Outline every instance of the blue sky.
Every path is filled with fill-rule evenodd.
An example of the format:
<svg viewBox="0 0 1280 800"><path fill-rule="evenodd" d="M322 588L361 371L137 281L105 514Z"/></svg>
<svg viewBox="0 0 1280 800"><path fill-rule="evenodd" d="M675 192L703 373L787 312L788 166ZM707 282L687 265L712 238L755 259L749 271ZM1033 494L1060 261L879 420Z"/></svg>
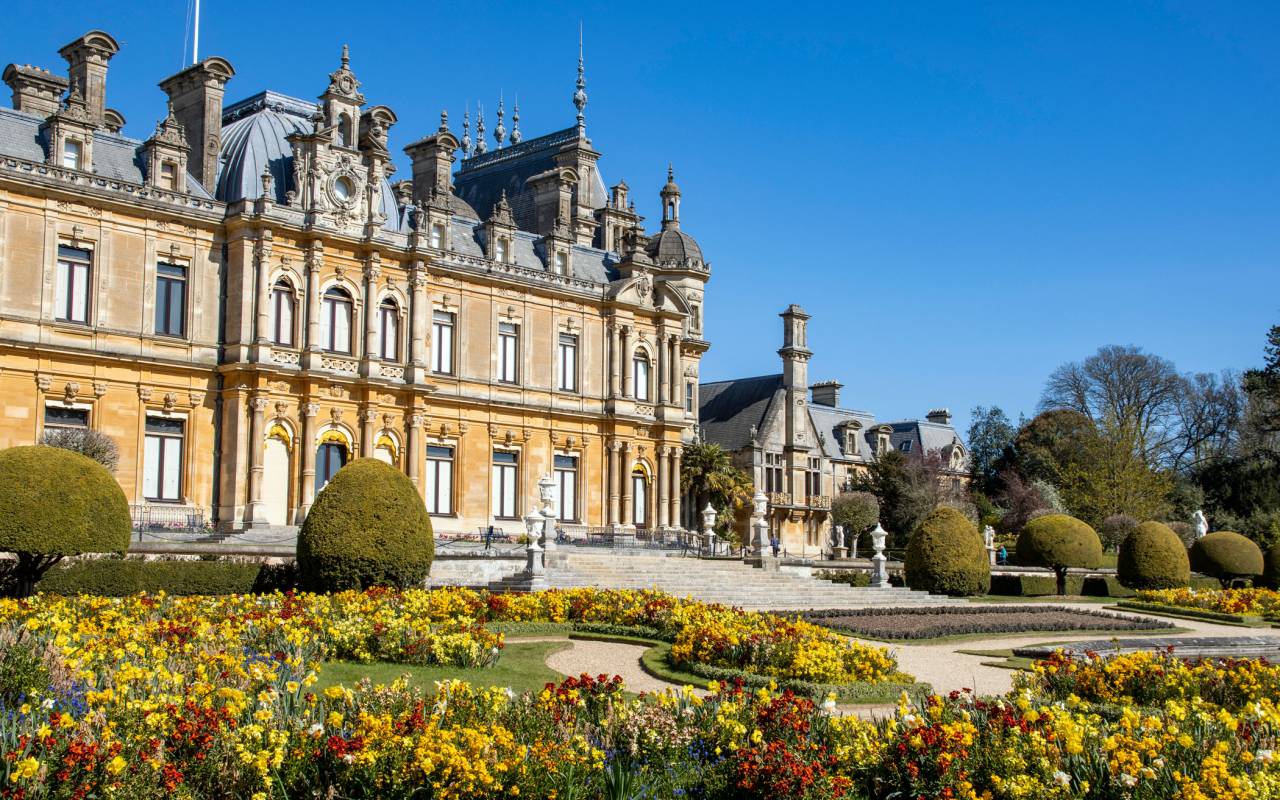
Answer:
<svg viewBox="0 0 1280 800"><path fill-rule="evenodd" d="M950 406L964 425L976 403L1032 413L1044 379L1054 367L1112 343L1140 345L1191 372L1258 364L1266 328L1280 321L1280 3L561 3L253 3L204 0L200 53L226 56L236 68L228 101L268 88L310 99L321 92L345 41L368 102L390 105L400 118L392 133L393 151L435 128L443 106L458 127L467 101L493 109L500 93L520 99L522 129L529 137L571 124L578 20L586 30L589 127L607 183L624 178L652 227L668 160L684 192L682 219L714 265L706 306L711 349L702 370L706 380L778 372L779 311L793 301L810 311L811 380L843 380L845 404L889 417L922 416L930 407ZM52 16L43 2L10 2L0 39L0 59L65 70L56 49L92 27L106 29L123 43L108 78L108 104L126 114L128 134L146 137L165 107L156 82L183 66L187 0L115 3L66 0Z"/></svg>

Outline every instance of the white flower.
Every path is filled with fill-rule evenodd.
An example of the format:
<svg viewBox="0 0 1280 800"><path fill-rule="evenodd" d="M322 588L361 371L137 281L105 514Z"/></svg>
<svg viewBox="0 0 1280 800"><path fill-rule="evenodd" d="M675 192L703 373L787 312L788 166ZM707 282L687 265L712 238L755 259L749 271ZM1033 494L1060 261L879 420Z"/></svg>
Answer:
<svg viewBox="0 0 1280 800"><path fill-rule="evenodd" d="M1127 788L1131 788L1137 784L1138 780L1137 778L1126 773L1122 773L1119 777L1121 784Z"/></svg>
<svg viewBox="0 0 1280 800"><path fill-rule="evenodd" d="M1054 783L1061 787L1066 787L1070 785L1070 776L1066 773L1060 770L1054 773L1053 777Z"/></svg>
<svg viewBox="0 0 1280 800"><path fill-rule="evenodd" d="M827 697L821 705L822 709L829 714L835 710L836 706L836 700L832 697Z"/></svg>
<svg viewBox="0 0 1280 800"><path fill-rule="evenodd" d="M1152 767L1157 768L1163 768L1165 765L1165 760L1161 757L1156 757L1151 763Z"/></svg>
<svg viewBox="0 0 1280 800"><path fill-rule="evenodd" d="M324 727L321 723L317 722L311 725L308 730L308 735L317 736L322 735L324 731Z"/></svg>
<svg viewBox="0 0 1280 800"><path fill-rule="evenodd" d="M343 756L344 763L350 764L354 762L354 755L349 753Z"/></svg>
<svg viewBox="0 0 1280 800"><path fill-rule="evenodd" d="M45 710L50 710L55 706L55 702L52 698L47 698L41 702L41 707Z"/></svg>
<svg viewBox="0 0 1280 800"><path fill-rule="evenodd" d="M1275 757L1272 749L1264 749L1257 751L1256 755L1258 759L1265 762L1269 762Z"/></svg>

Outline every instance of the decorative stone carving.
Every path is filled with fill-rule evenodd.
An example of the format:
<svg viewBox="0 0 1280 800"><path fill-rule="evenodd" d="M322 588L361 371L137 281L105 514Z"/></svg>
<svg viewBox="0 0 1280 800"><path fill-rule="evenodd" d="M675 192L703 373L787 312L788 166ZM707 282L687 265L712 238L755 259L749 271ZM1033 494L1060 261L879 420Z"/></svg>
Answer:
<svg viewBox="0 0 1280 800"><path fill-rule="evenodd" d="M151 398L153 391L150 387L142 386L141 385L137 388L139 399L143 402L149 402Z"/></svg>
<svg viewBox="0 0 1280 800"><path fill-rule="evenodd" d="M74 402L80 390L80 386L78 382L68 382L64 388L64 402L68 404Z"/></svg>
<svg viewBox="0 0 1280 800"><path fill-rule="evenodd" d="M48 392L52 385L52 376L44 373L37 373L35 378L38 388L42 392Z"/></svg>
<svg viewBox="0 0 1280 800"><path fill-rule="evenodd" d="M163 396L163 409L167 412L171 412L175 410L177 403L177 393L169 392Z"/></svg>

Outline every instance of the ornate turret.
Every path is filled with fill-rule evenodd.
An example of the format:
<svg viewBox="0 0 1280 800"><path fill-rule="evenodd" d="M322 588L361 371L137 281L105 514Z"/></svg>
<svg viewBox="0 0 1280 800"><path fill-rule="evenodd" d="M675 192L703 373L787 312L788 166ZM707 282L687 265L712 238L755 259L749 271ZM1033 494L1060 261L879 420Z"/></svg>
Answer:
<svg viewBox="0 0 1280 800"><path fill-rule="evenodd" d="M669 164L667 181L660 191L663 213L660 232L650 239L648 250L649 255L658 265L681 268L687 267L703 271L706 267L701 249L694 238L680 229L679 215L680 211L681 190L674 180L674 170Z"/></svg>

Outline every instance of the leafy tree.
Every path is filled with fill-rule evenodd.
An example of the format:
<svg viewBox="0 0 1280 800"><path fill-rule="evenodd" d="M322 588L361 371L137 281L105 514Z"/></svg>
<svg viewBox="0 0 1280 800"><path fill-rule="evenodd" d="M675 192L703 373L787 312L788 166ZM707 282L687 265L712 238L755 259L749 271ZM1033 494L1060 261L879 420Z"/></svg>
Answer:
<svg viewBox="0 0 1280 800"><path fill-rule="evenodd" d="M1259 430L1271 438L1280 437L1280 324L1270 328L1264 350L1266 358L1265 365L1260 369L1250 370L1244 374L1244 388L1248 395Z"/></svg>
<svg viewBox="0 0 1280 800"><path fill-rule="evenodd" d="M1142 519L1156 518L1166 509L1171 480L1168 474L1152 470L1141 456L1137 442L1139 432L1105 419L1097 430L1082 438L1077 456L1065 466L1060 488L1063 499L1074 515L1092 525L1100 525L1105 518L1113 514L1126 513Z"/></svg>
<svg viewBox="0 0 1280 800"><path fill-rule="evenodd" d="M842 527L851 542L856 542L858 538L876 525L880 517L880 506L874 494L864 491L842 492L832 500L831 515L833 524Z"/></svg>
<svg viewBox="0 0 1280 800"><path fill-rule="evenodd" d="M1040 480L1029 481L1012 469L1001 473L1000 480L1003 487L1001 497L1005 510L996 527L1003 533L1017 534L1037 514L1047 513L1060 509L1051 503L1044 490L1052 485ZM1056 501L1057 495L1055 490L1053 497Z"/></svg>
<svg viewBox="0 0 1280 800"><path fill-rule="evenodd" d="M1113 514L1104 519L1098 532L1104 548L1113 548L1118 551L1120 547L1127 538L1136 529L1140 522L1137 518L1127 514Z"/></svg>
<svg viewBox="0 0 1280 800"><path fill-rule="evenodd" d="M1084 439L1093 433L1094 426L1091 420L1080 412L1068 409L1055 409L1043 412L1024 424L1016 434L1012 451L1002 462L1002 467L1014 470L1027 480L1041 480L1054 485L1061 485L1065 466L1075 458Z"/></svg>
<svg viewBox="0 0 1280 800"><path fill-rule="evenodd" d="M114 472L119 464L119 451L114 439L100 432L88 429L52 429L45 431L42 442L44 445L72 451L88 457L101 464L109 471Z"/></svg>
<svg viewBox="0 0 1280 800"><path fill-rule="evenodd" d="M920 458L910 458L899 451L891 449L881 455L870 466L866 475L854 480L854 488L872 493L879 502L881 524L892 534L895 545L901 546L916 527L936 506L937 478L927 472Z"/></svg>
<svg viewBox="0 0 1280 800"><path fill-rule="evenodd" d="M995 491L998 484L998 463L1012 445L1017 432L1000 406L985 407L977 406L971 410L972 420L967 437L973 479L981 490L989 493Z"/></svg>
<svg viewBox="0 0 1280 800"><path fill-rule="evenodd" d="M696 513L701 513L708 503L718 512L718 527L727 532L732 529L737 515L750 506L753 490L752 478L744 471L733 465L731 455L717 443L695 442L685 446L682 459L681 476L682 491L694 497Z"/></svg>

